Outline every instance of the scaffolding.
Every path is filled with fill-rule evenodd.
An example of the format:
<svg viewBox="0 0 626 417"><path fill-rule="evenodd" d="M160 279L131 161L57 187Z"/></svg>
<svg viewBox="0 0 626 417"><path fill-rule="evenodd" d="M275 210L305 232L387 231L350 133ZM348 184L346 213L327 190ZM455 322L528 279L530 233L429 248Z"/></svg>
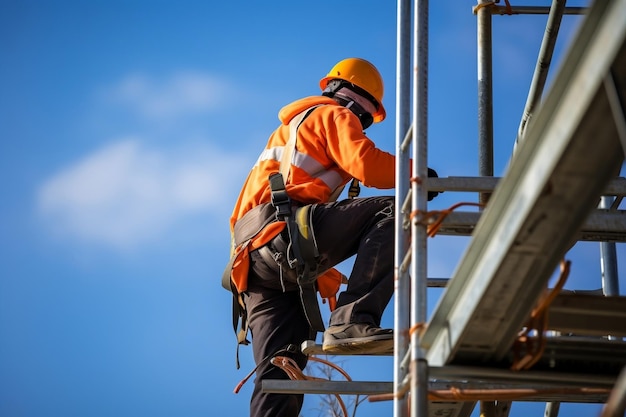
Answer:
<svg viewBox="0 0 626 417"><path fill-rule="evenodd" d="M363 394L393 401L394 417L433 416L468 417L480 402L481 417L507 416L512 400L546 402L545 416L557 416L560 402L604 403L602 417L623 417L626 403L626 298L619 295L615 243L626 242L626 214L618 207L626 193L626 179L619 177L626 149L626 0L595 0L589 8L565 7L565 0L555 0L547 7L517 7L488 0L480 0L474 9L477 23L479 173L477 177L428 178L428 27L429 5L427 0L397 0L396 173L396 214L394 328L394 382L264 381L265 392ZM493 177L492 53L491 25L494 14L548 14L548 21L509 166L503 178ZM602 290L598 292L562 291L558 284L548 292L548 282L560 264L562 277L568 273L567 251L578 241L595 241L601 244ZM450 280L427 279L427 239L432 233L472 237ZM584 18L547 95L543 91L561 19L564 14L584 14ZM427 191L478 192L479 211L428 212ZM427 315L427 288L437 286L446 287L430 319ZM321 353L314 343L303 347L304 353Z"/></svg>

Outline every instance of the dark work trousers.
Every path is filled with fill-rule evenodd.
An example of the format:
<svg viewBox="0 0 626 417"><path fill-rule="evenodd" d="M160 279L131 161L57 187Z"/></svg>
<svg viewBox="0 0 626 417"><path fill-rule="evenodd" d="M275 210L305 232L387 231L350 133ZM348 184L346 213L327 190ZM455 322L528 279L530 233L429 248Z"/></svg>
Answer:
<svg viewBox="0 0 626 417"><path fill-rule="evenodd" d="M339 295L336 309L331 313L330 326L351 323L369 323L379 326L382 314L393 293L394 231L394 197L368 197L316 205L313 212L313 228L320 255L320 270L326 270L355 255L356 257L346 290ZM251 332L254 358L257 365L289 344L297 346L296 352L284 355L295 359L302 370L308 359L300 351L301 342L315 338L315 332L310 329L301 304L297 284L281 281L278 265L266 263L255 250L250 254L251 260L248 289L244 296ZM283 370L271 365L267 359L258 369L250 407L250 417L298 417L304 398L302 394L274 394L261 392L263 379L289 379Z"/></svg>

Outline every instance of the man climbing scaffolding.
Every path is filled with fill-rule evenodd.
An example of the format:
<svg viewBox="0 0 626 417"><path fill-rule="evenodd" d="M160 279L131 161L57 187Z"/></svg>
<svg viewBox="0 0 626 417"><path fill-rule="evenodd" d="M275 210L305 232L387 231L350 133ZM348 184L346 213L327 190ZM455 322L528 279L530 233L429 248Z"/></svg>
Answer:
<svg viewBox="0 0 626 417"><path fill-rule="evenodd" d="M384 121L386 114L383 104L383 80L377 69L368 60L349 58L337 63L320 82L321 95L302 98L283 107L278 115L282 124L271 134L265 148L247 177L231 216L232 258L224 273L223 285L233 293L233 323L236 330L240 320L239 344L247 344L246 333L250 330L257 375L250 405L250 415L256 417L298 417L304 395L263 393L261 388L263 379L286 379L287 375L268 360L277 354L293 357L302 370L308 359L298 350L303 341L314 339L317 331L323 331L323 350L328 353L385 351L393 348L393 331L380 327L382 314L393 294L394 230L394 197L388 196L335 200L345 185L352 181L350 195L358 194L358 182L379 189L392 189L395 184L395 157L377 148L364 132L371 124ZM333 267L354 255L356 259L345 289L336 300L334 295L346 278ZM329 325L325 330L317 303L317 291L328 300L332 310ZM437 176L432 169L428 175ZM429 193L431 200L437 193Z"/></svg>

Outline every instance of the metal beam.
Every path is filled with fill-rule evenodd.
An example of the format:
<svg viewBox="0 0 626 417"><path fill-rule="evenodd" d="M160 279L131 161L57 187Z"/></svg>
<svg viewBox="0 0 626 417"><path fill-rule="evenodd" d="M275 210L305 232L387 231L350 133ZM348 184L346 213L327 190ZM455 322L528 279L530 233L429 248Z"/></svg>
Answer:
<svg viewBox="0 0 626 417"><path fill-rule="evenodd" d="M541 15L550 13L551 7L549 6L513 6L509 8L505 6L495 6L490 8L492 14L497 15ZM565 7L563 14L570 15L582 15L587 12L587 8L583 7Z"/></svg>
<svg viewBox="0 0 626 417"><path fill-rule="evenodd" d="M500 177L473 177L454 176L448 177L429 178L427 188L429 191L450 192L474 192L478 191L493 192L502 178ZM602 193L603 195L620 196L626 196L626 178L622 177L618 177L609 181Z"/></svg>
<svg viewBox="0 0 626 417"><path fill-rule="evenodd" d="M591 212L583 223L580 231L576 234L575 239L582 241L615 242L626 242L626 211L622 210L616 211L611 211L599 209ZM459 211L448 214L441 224L437 234L442 235L467 236L472 235L481 217L481 213L477 212L471 212Z"/></svg>
<svg viewBox="0 0 626 417"><path fill-rule="evenodd" d="M613 296L609 297L579 294L559 294L550 305L548 317L548 329L567 333L596 336L626 336L626 297Z"/></svg>
<svg viewBox="0 0 626 417"><path fill-rule="evenodd" d="M462 401L452 403L453 395L461 395L463 389L466 395L473 394L477 400L483 399L491 399L497 396L502 396L505 391L509 396L518 392L520 401L550 401L554 400L571 402L592 403L605 402L609 395L609 387L599 388L571 387L567 385L530 383L513 387L509 384L486 382L439 381L430 380L428 384L428 390L435 395L437 391L443 392L454 388L455 394L451 393L447 402L444 397L441 401L430 400L430 404L438 408L447 408L459 411L465 408ZM262 386L263 392L270 393L291 394L298 393L324 395L328 394L349 395L363 395L367 396L380 395L391 395L393 388L393 382L365 381L330 381L308 380L262 380Z"/></svg>
<svg viewBox="0 0 626 417"><path fill-rule="evenodd" d="M534 119L528 126L525 139L518 148L505 175L499 184L476 227L474 235L431 319L422 339L422 347L426 349L428 362L436 366L452 363L459 360L484 361L501 359L507 354L515 337L563 256L575 241L581 226L597 204L604 188L618 173L624 158L603 81L608 73L612 72L621 97L626 96L626 8L626 0L602 0L594 3L575 38L550 91Z"/></svg>
<svg viewBox="0 0 626 417"><path fill-rule="evenodd" d="M542 401L557 399L572 402L604 402L608 396L610 388L616 383L617 376L592 375L584 373L531 371L519 372L496 368L463 366L447 366L429 368L431 378L428 382L428 390L445 390L453 387L465 390L508 390L535 389L542 392L524 399ZM393 392L393 383L385 381L368 381L294 380L270 380L262 381L262 391L268 393L307 393L311 394L374 395L389 394ZM555 390L562 390L558 394Z"/></svg>

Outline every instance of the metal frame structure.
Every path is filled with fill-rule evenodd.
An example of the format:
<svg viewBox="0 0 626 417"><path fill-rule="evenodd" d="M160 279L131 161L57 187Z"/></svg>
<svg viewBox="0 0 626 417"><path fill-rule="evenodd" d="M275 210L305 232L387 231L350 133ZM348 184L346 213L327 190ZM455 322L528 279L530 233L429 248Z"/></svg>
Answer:
<svg viewBox="0 0 626 417"><path fill-rule="evenodd" d="M624 161L626 139L626 0L595 0L589 9L565 7L565 0L552 0L551 7L503 7L490 0L480 0L473 12L477 15L479 171L478 177L428 178L428 0L397 0L396 149L396 197L394 382L324 381L263 381L266 392L362 394L393 400L394 417L437 416L468 417L479 401L483 417L506 417L512 401L546 401L545 416L557 417L560 402L606 403L601 417L621 417L626 406L626 300L619 295L615 242L626 242L626 212L618 208L626 192L626 179L617 177ZM493 138L491 20L495 14L550 14L509 168L503 178L493 178ZM548 281L573 244L583 240L601 242L602 294L558 292L547 309L549 320L525 341L541 341L542 348L535 356L532 369L514 371L517 359L535 349L529 344L520 344L519 331L529 326L528 319L546 291ZM427 215L427 191L474 191L485 208L475 212L452 212L442 221L438 234L471 236L468 246L450 279L427 278L427 237L431 219ZM585 18L547 95L542 94L562 15L585 13ZM426 312L427 288L447 287L429 319ZM302 349L307 354L322 353L313 341ZM463 400L450 394L464 391ZM413 159L413 172L409 172L409 160Z"/></svg>
<svg viewBox="0 0 626 417"><path fill-rule="evenodd" d="M549 10L548 24L516 142L515 155L505 176L479 192L479 202L487 205L485 211L463 221L472 239L429 322L424 319L426 279L426 222L414 213L426 213L425 193L437 180L426 179L424 171L427 147L426 122L421 116L427 112L425 89L419 90L420 83L428 79L424 67L414 82L418 87L413 96L414 120L409 132L418 132L410 138L416 166L411 178L422 178L421 183L413 182L410 195L397 197L403 216L411 216L411 246L405 258L411 259L411 296L413 313L408 328L401 317L396 318L398 333L410 332L410 358L397 356L404 351L397 348L394 416L427 416L430 409L423 393L429 389L428 370L459 364L476 364L485 368L476 377L489 379L487 374L510 354L514 342L544 290L555 268L574 242L585 236L590 239L601 236L612 241L602 243L603 277L607 295L618 295L613 241L622 241L625 235L619 229L624 213L607 211L613 202L602 199L601 212L589 221L605 189L615 177L624 159L624 103L626 92L626 1L596 1L590 9L549 94L536 114L561 17L565 13L581 13L581 9L567 10L564 1L555 0ZM478 33L478 84L479 180L493 176L493 142L491 16L502 11L493 1L481 0L475 9ZM427 0L417 0L413 44L418 45L417 62L427 62ZM579 312L578 319L565 318L569 323L600 314L598 305ZM397 262L399 289L408 280L406 262ZM623 357L626 350L620 339L608 346L608 352L618 351ZM557 384L568 385L573 375L553 373ZM451 407L446 410L450 415L468 414L472 409ZM403 396L408 381L411 393L410 408L405 407ZM397 172L406 173L406 158L398 158ZM457 235L459 225L450 218L447 228ZM583 345L569 338L570 349L583 351ZM482 410L484 415L498 414L493 404ZM553 415L558 408L551 402L545 413ZM403 154L408 147L404 139L396 149ZM556 319L550 323L552 329L565 325ZM605 215L615 215L614 221L598 218ZM612 328L601 329L612 335L618 329ZM425 332L414 331L427 324ZM615 301L621 306L624 300L618 297ZM613 308L606 309L610 317Z"/></svg>

